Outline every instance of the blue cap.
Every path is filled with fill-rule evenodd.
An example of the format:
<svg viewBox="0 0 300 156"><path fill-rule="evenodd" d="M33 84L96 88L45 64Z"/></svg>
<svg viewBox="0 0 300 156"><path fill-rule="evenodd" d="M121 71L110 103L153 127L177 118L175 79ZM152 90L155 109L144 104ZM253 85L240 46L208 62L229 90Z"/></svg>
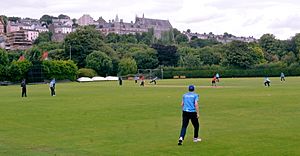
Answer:
<svg viewBox="0 0 300 156"><path fill-rule="evenodd" d="M194 85L189 85L188 89L190 90L188 91L194 91L195 88Z"/></svg>

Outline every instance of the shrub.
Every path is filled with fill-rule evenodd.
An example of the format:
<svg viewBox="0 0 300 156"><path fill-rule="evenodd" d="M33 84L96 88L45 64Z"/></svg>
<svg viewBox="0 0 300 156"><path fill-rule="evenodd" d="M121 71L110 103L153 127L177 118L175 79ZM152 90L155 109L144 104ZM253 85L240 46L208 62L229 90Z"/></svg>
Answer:
<svg viewBox="0 0 300 156"><path fill-rule="evenodd" d="M90 77L91 78L97 75L96 71L92 69L86 68L82 68L78 70L78 77Z"/></svg>
<svg viewBox="0 0 300 156"><path fill-rule="evenodd" d="M70 80L75 80L76 78L78 69L76 65L73 61L67 60L69 61L54 60L56 61L43 61L43 73L46 78L49 79L55 78L59 80L69 79Z"/></svg>
<svg viewBox="0 0 300 156"><path fill-rule="evenodd" d="M27 60L21 61L16 61L14 60L9 67L8 74L9 75L9 79L8 80L15 82L19 81L26 77L26 76L28 72L32 66L32 63Z"/></svg>

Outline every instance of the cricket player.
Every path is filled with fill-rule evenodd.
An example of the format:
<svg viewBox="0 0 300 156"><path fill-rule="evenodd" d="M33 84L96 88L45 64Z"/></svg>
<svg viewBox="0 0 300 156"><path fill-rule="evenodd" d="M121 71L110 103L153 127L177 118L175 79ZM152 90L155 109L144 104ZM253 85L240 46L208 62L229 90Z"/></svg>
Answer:
<svg viewBox="0 0 300 156"><path fill-rule="evenodd" d="M197 142L201 141L201 138L198 138L199 128L200 125L199 124L198 117L199 119L199 108L198 104L199 96L198 94L194 93L195 88L194 85L190 85L188 88L189 92L183 95L181 106L182 106L182 126L178 142L178 145L182 145L183 143L183 142L189 122L190 119L194 127L194 137L193 142Z"/></svg>

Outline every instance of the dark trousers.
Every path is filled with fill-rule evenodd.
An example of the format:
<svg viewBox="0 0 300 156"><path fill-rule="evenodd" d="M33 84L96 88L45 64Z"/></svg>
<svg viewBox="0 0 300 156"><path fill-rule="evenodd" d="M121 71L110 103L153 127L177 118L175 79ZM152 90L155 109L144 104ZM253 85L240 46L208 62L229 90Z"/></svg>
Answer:
<svg viewBox="0 0 300 156"><path fill-rule="evenodd" d="M285 81L285 78L283 77L281 77L281 81Z"/></svg>
<svg viewBox="0 0 300 156"><path fill-rule="evenodd" d="M151 80L150 83L154 83L156 86L156 80Z"/></svg>
<svg viewBox="0 0 300 156"><path fill-rule="evenodd" d="M270 82L269 81L265 81L267 82L264 82L265 87L266 86L270 86Z"/></svg>
<svg viewBox="0 0 300 156"><path fill-rule="evenodd" d="M195 112L187 112L183 111L182 116L182 126L180 136L181 137L184 139L189 122L190 119L194 127L194 138L198 138L199 128L199 122L197 117L197 113Z"/></svg>
<svg viewBox="0 0 300 156"><path fill-rule="evenodd" d="M216 86L216 81L212 80L212 86Z"/></svg>
<svg viewBox="0 0 300 156"><path fill-rule="evenodd" d="M27 97L26 88L27 87L22 87L22 97L25 97L23 96Z"/></svg>
<svg viewBox="0 0 300 156"><path fill-rule="evenodd" d="M51 96L54 96L55 94L55 88L54 87L50 87L51 92Z"/></svg>

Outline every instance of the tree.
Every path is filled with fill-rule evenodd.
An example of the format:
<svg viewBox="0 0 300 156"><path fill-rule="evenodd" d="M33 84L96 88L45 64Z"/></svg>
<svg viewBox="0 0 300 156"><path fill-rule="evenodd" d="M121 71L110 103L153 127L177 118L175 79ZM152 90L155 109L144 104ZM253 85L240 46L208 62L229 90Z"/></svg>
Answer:
<svg viewBox="0 0 300 156"><path fill-rule="evenodd" d="M118 73L120 74L118 75L122 75L135 74L137 71L137 65L135 60L131 58L124 58L120 60Z"/></svg>
<svg viewBox="0 0 300 156"><path fill-rule="evenodd" d="M11 81L16 82L21 80L26 77L28 72L32 66L32 63L31 62L27 60L21 61L16 61L14 60L11 64L9 68L9 76Z"/></svg>
<svg viewBox="0 0 300 156"><path fill-rule="evenodd" d="M41 32L37 38L34 42L34 44L37 44L45 42L51 42L52 34L53 36L52 32Z"/></svg>
<svg viewBox="0 0 300 156"><path fill-rule="evenodd" d="M282 61L288 65L290 65L298 60L297 59L297 58L293 52L289 52L289 53L284 56L283 55Z"/></svg>
<svg viewBox="0 0 300 156"><path fill-rule="evenodd" d="M178 34L175 38L175 40L177 44L184 43L189 41L188 37L184 34Z"/></svg>
<svg viewBox="0 0 300 156"><path fill-rule="evenodd" d="M107 76L111 72L113 67L112 60L110 57L103 52L99 51L94 51L86 57L86 67L89 68L94 69L99 75L103 76Z"/></svg>
<svg viewBox="0 0 300 156"><path fill-rule="evenodd" d="M103 37L101 33L94 28L86 26L87 27L79 28L74 32L70 33L65 39L64 43L65 47L65 57L68 57L70 54L70 48L71 50L71 54L72 60L76 63L77 63L80 68L85 66L85 61L86 56L93 52L93 51L98 50L104 45L103 41Z"/></svg>
<svg viewBox="0 0 300 156"><path fill-rule="evenodd" d="M105 38L106 43L118 43L120 40L120 35L113 33L109 33Z"/></svg>
<svg viewBox="0 0 300 156"><path fill-rule="evenodd" d="M4 25L4 33L8 33L7 32L6 28L7 30L8 17L4 15L0 15L0 21L1 19Z"/></svg>
<svg viewBox="0 0 300 156"><path fill-rule="evenodd" d="M52 19L56 19L58 18L53 16L47 15L43 15L40 19L41 22L45 22L47 25L52 24Z"/></svg>
<svg viewBox="0 0 300 156"><path fill-rule="evenodd" d="M277 40L273 34L264 34L259 40L259 44L265 53L266 56L267 61L271 62L275 60L271 59L275 57L275 54L278 59L286 53L286 49L285 51L283 44L280 40Z"/></svg>
<svg viewBox="0 0 300 156"><path fill-rule="evenodd" d="M292 49L291 49L294 53L298 61L300 60L300 33L298 33L292 38L290 47L292 47Z"/></svg>
<svg viewBox="0 0 300 156"><path fill-rule="evenodd" d="M160 44L153 44L152 47L153 48L157 51L159 63L160 65L169 66L177 66L178 61L179 59L179 55L177 51L177 47L173 46L167 46Z"/></svg>
<svg viewBox="0 0 300 156"><path fill-rule="evenodd" d="M60 14L58 17L58 19L70 19L70 17L66 15Z"/></svg>
<svg viewBox="0 0 300 156"><path fill-rule="evenodd" d="M191 47L196 48L202 48L207 46L211 46L221 44L221 43L215 40L209 39L201 39L198 38L191 40L189 44L190 44Z"/></svg>
<svg viewBox="0 0 300 156"><path fill-rule="evenodd" d="M153 69L158 67L158 60L156 51L154 49L150 49L150 48L146 50L137 51L133 54L133 58L135 59L137 66L140 69Z"/></svg>
<svg viewBox="0 0 300 156"><path fill-rule="evenodd" d="M5 79L7 76L7 71L9 63L9 60L8 55L6 51L0 48L0 81L6 80Z"/></svg>
<svg viewBox="0 0 300 156"><path fill-rule="evenodd" d="M159 40L160 43L166 45L168 45L174 43L174 37L173 30L168 30L170 31L165 31L161 33L161 38Z"/></svg>
<svg viewBox="0 0 300 156"><path fill-rule="evenodd" d="M38 47L35 46L27 50L25 55L27 59L33 63L33 64L40 63L41 61L42 52L41 51Z"/></svg>
<svg viewBox="0 0 300 156"><path fill-rule="evenodd" d="M8 17L8 21L16 22L20 22L21 18L19 17Z"/></svg>
<svg viewBox="0 0 300 156"><path fill-rule="evenodd" d="M191 54L193 53L188 53L188 54L182 57L180 63L181 61L181 66L188 68L193 68L201 66L203 63L200 58L199 55Z"/></svg>
<svg viewBox="0 0 300 156"><path fill-rule="evenodd" d="M247 43L239 41L234 41L225 46L225 52L226 54L225 59L223 63L230 66L242 68L249 68L253 66L258 63L259 63L260 60L258 59L259 57L257 53L258 52L255 52L253 47L249 47L251 46Z"/></svg>
<svg viewBox="0 0 300 156"><path fill-rule="evenodd" d="M213 46L215 47L205 47L198 50L199 52L200 58L204 65L219 65L221 62L222 56L220 52L220 48L217 46Z"/></svg>

